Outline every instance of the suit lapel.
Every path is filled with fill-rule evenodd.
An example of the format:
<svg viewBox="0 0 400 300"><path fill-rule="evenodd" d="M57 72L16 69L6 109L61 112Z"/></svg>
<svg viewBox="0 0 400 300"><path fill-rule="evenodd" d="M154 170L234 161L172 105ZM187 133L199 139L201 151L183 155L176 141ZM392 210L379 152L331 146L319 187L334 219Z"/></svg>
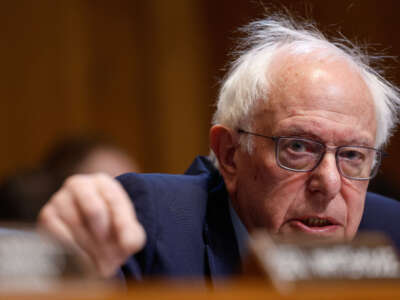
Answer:
<svg viewBox="0 0 400 300"><path fill-rule="evenodd" d="M203 237L205 248L205 273L214 281L239 273L240 269L240 257L236 238L229 210L229 200L225 185L221 175L208 158L202 157L197 157L185 174L190 175L194 175L205 174L208 178L207 188L208 194L206 216L203 229Z"/></svg>
<svg viewBox="0 0 400 300"><path fill-rule="evenodd" d="M216 187L210 190L208 199L206 221L204 227L204 235L206 258L206 262L208 265L209 274L212 280L219 279L237 274L240 272L240 258L237 241L234 230L229 210L228 196L222 178L220 178L219 183Z"/></svg>

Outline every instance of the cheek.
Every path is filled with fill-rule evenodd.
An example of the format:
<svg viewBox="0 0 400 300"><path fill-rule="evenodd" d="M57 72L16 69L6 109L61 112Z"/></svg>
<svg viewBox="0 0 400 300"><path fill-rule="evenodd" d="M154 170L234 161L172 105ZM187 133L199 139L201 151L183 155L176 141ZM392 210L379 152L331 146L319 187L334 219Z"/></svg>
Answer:
<svg viewBox="0 0 400 300"><path fill-rule="evenodd" d="M272 233L277 233L286 220L286 216L290 208L298 202L298 196L304 194L302 191L305 185L306 176L301 173L290 173L280 168L275 164L262 167L255 166L251 175L242 179L247 183L242 185L242 192L241 196L245 199L246 208L241 207L240 209L246 211L246 217L249 230L261 227L265 228Z"/></svg>
<svg viewBox="0 0 400 300"><path fill-rule="evenodd" d="M288 218L292 210L296 210L304 204L304 198L307 176L306 174L300 173L286 173L284 178L273 184L269 194L268 201L266 201L265 210L271 212L271 219L273 220L273 224L271 224L271 228L272 232L277 233L281 230Z"/></svg>
<svg viewBox="0 0 400 300"><path fill-rule="evenodd" d="M366 182L356 183L350 182L344 184L342 191L343 197L347 206L347 223L345 235L347 240L351 240L357 232L358 227L362 217L368 183Z"/></svg>

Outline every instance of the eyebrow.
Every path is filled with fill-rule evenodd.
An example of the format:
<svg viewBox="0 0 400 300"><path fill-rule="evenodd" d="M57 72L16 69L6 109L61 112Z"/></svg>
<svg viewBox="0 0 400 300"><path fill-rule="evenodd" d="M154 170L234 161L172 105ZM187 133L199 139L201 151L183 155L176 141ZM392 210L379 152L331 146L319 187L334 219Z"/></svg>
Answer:
<svg viewBox="0 0 400 300"><path fill-rule="evenodd" d="M315 133L311 131L301 127L292 126L294 127L292 127L282 131L283 134L274 134L274 136L294 136L298 137L307 138L318 141L322 143L326 143L327 141L322 138L322 135L318 135ZM350 145L359 146L366 146L371 147L375 146L368 138L361 136L359 137L344 141L339 144L344 145L345 145L352 146Z"/></svg>

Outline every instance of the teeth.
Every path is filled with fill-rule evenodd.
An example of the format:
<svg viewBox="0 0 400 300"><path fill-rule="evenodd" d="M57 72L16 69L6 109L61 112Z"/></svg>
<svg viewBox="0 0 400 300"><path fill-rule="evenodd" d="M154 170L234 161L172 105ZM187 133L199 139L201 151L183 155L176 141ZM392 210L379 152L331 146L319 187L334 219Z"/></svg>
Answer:
<svg viewBox="0 0 400 300"><path fill-rule="evenodd" d="M313 218L309 218L305 220L305 224L308 226L313 227L320 227L325 226L330 224L330 222L329 221L325 219Z"/></svg>

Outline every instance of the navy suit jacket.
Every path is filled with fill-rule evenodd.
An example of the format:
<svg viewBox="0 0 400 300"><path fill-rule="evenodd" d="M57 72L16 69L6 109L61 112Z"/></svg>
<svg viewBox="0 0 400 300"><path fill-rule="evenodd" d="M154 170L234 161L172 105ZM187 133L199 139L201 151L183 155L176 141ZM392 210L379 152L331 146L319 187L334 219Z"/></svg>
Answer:
<svg viewBox="0 0 400 300"><path fill-rule="evenodd" d="M129 259L121 269L126 277L140 280L150 276L174 278L179 277L193 277L197 279L212 280L234 275L240 271L240 257L236 238L229 211L228 195L222 177L208 159L204 157L197 157L193 163L184 175L150 174L141 174L129 173L116 178L121 182L133 201L138 219L144 227L147 234L147 243L143 250ZM397 230L397 216L400 216L400 203L391 199L379 195L367 193L365 212L361 223L360 230L378 230L386 232L400 247L400 234Z"/></svg>

